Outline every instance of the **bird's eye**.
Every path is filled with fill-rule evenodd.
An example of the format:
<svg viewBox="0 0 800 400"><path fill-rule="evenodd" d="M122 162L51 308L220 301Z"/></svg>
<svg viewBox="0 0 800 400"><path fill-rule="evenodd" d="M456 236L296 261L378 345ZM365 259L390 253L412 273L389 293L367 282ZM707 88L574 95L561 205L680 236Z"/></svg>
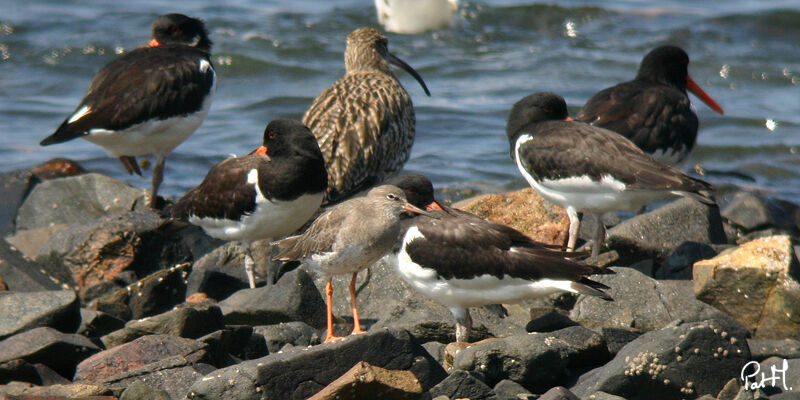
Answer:
<svg viewBox="0 0 800 400"><path fill-rule="evenodd" d="M277 133L273 132L269 132L268 135L269 139L275 139L277 137Z"/></svg>
<svg viewBox="0 0 800 400"><path fill-rule="evenodd" d="M396 200L397 198L398 197L393 194L387 194L387 199L392 200Z"/></svg>

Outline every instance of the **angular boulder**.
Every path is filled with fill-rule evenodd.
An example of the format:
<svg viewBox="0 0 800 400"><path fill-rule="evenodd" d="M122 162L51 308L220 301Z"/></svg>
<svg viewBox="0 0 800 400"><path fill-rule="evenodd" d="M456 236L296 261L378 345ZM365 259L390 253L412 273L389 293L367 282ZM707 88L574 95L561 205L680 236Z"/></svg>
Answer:
<svg viewBox="0 0 800 400"><path fill-rule="evenodd" d="M72 290L63 290L59 291L25 292L10 292L0 296L0 340L25 330L37 327L50 327L65 332L75 332L80 322L80 303L77 295Z"/></svg>
<svg viewBox="0 0 800 400"><path fill-rule="evenodd" d="M757 239L725 252L711 259L695 262L693 271L694 281L694 292L697 298L733 316L751 331L754 339L780 339L787 338L800 339L800 284L797 279L800 274L799 267L790 236L779 235Z"/></svg>
<svg viewBox="0 0 800 400"><path fill-rule="evenodd" d="M199 380L190 388L188 396L194 399L271 398L285 399L310 397L344 374L360 361L385 369L412 371L424 391L429 389L444 378L446 374L439 364L425 351L407 331L381 329L361 335L353 335L339 341L308 348L295 348L221 369Z"/></svg>
<svg viewBox="0 0 800 400"><path fill-rule="evenodd" d="M78 362L101 350L100 348L87 338L80 335L63 333L48 327L39 327L18 334L0 341L0 363L6 362L17 359L22 359L32 364L41 363L52 369L62 376L68 378L72 377Z"/></svg>

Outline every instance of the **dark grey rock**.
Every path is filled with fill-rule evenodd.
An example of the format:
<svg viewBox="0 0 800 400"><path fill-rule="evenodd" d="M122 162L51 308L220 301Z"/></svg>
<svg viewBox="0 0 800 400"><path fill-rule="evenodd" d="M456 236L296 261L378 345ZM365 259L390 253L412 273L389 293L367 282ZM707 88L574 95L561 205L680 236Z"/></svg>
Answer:
<svg viewBox="0 0 800 400"><path fill-rule="evenodd" d="M446 378L431 388L429 392L432 397L442 396L446 396L451 399L467 398L471 400L483 400L496 399L495 394L491 388L468 372L459 370L455 370Z"/></svg>
<svg viewBox="0 0 800 400"><path fill-rule="evenodd" d="M609 327L601 327L600 332L606 341L609 353L613 356L617 354L623 347L640 336L640 333L628 329Z"/></svg>
<svg viewBox="0 0 800 400"><path fill-rule="evenodd" d="M752 360L761 361L771 357L779 357L787 359L800 358L800 340L788 339L747 339L748 344Z"/></svg>
<svg viewBox="0 0 800 400"><path fill-rule="evenodd" d="M71 382L46 365L39 363L32 364L23 359L15 359L0 363L0 384L5 384L11 382L27 382L35 385L46 386L58 384L67 384ZM0 389L0 393L3 393L2 389Z"/></svg>
<svg viewBox="0 0 800 400"><path fill-rule="evenodd" d="M735 194L731 202L726 205L720 212L721 216L728 222L745 233L773 226L774 222L771 212L764 200L754 194L746 192L740 192Z"/></svg>
<svg viewBox="0 0 800 400"><path fill-rule="evenodd" d="M659 279L679 279L688 280L692 279L692 267L694 262L711 258L717 255L717 251L710 245L696 242L684 242L674 250L655 273L655 277Z"/></svg>
<svg viewBox="0 0 800 400"><path fill-rule="evenodd" d="M53 271L54 267L50 266L42 266L27 259L15 248L11 246L4 240L0 240L0 276L9 290L17 292L34 292L50 290L58 290L65 289L58 283L59 279L55 276L62 276L69 277L69 272L63 268Z"/></svg>
<svg viewBox="0 0 800 400"><path fill-rule="evenodd" d="M242 360L248 360L266 356L269 352L266 341L263 336L254 333L254 328L249 326L229 326L222 329L208 334L199 338L198 341L208 344L208 350L211 354L211 364L217 367L225 367L239 362Z"/></svg>
<svg viewBox="0 0 800 400"><path fill-rule="evenodd" d="M80 311L81 319L81 323L76 333L89 337L99 337L123 328L125 325L125 321L100 311L90 310L81 307Z"/></svg>
<svg viewBox="0 0 800 400"><path fill-rule="evenodd" d="M439 364L443 364L445 357L444 352L445 354L445 349L446 345L442 343L434 341L430 341L432 342L427 342L422 345L425 349Z"/></svg>
<svg viewBox="0 0 800 400"><path fill-rule="evenodd" d="M316 288L312 279L304 269L297 269L287 274L274 285L266 287L240 290L218 304L223 313L226 324L243 325L268 325L282 322L299 321L305 322L314 327L320 328L325 325L325 303Z"/></svg>
<svg viewBox="0 0 800 400"><path fill-rule="evenodd" d="M253 327L253 333L264 338L270 353L274 353L286 348L297 346L306 347L319 344L321 341L321 336L318 330L303 322L299 321L295 321L270 325L257 326Z"/></svg>
<svg viewBox="0 0 800 400"><path fill-rule="evenodd" d="M543 390L567 375L567 369L599 365L610 358L603 338L598 334L580 326L576 326L549 333L522 334L475 343L457 353L453 363L453 368L471 371L479 371L485 375L487 384L492 386L504 379L510 379L532 390Z"/></svg>
<svg viewBox="0 0 800 400"><path fill-rule="evenodd" d="M592 328L612 327L645 331L659 329L676 320L681 320L686 322L713 319L725 320L732 325L738 325L741 331L747 331L744 327L735 322L732 317L694 298L691 281L661 281L655 280L633 269L621 267L612 267L616 274L593 276L593 280L606 284L611 288L605 291L615 300L611 302L581 295L570 313L570 318L583 325Z"/></svg>
<svg viewBox="0 0 800 400"><path fill-rule="evenodd" d="M149 335L137 339L129 343L105 350L86 359L77 365L74 377L75 382L97 383L110 382L121 376L130 377L130 372L151 364L170 359L169 364L180 367L197 363L205 363L208 359L207 344L196 340L167 335Z"/></svg>
<svg viewBox="0 0 800 400"><path fill-rule="evenodd" d="M562 313L553 310L532 320L527 324L525 328L527 332L550 332L572 326L577 326L578 324Z"/></svg>
<svg viewBox="0 0 800 400"><path fill-rule="evenodd" d="M144 383L152 390L156 392L164 391L172 399L185 399L189 387L204 376L216 370L213 366L203 363L188 363L180 357L174 357L148 364L140 368L107 378L101 383L113 390L122 390L129 387L134 382L139 381Z"/></svg>
<svg viewBox="0 0 800 400"><path fill-rule="evenodd" d="M169 395L165 390L155 389L150 387L140 380L137 379L130 383L128 387L123 391L120 400L171 400Z"/></svg>
<svg viewBox="0 0 800 400"><path fill-rule="evenodd" d="M744 334L739 333L724 321L711 320L681 324L646 333L624 347L610 362L583 375L571 390L582 398L599 391L627 398L647 398L654 393L659 393L659 399L679 399L707 394L716 395L731 378L739 375L749 356Z"/></svg>
<svg viewBox="0 0 800 400"><path fill-rule="evenodd" d="M63 290L59 291L29 292L10 292L0 296L0 340L25 330L37 327L51 327L64 332L75 332L80 322L80 306L78 296L71 290Z"/></svg>
<svg viewBox="0 0 800 400"><path fill-rule="evenodd" d="M22 170L0 174L0 237L4 237L14 231L17 211L30 190L38 180L30 170Z"/></svg>
<svg viewBox="0 0 800 400"><path fill-rule="evenodd" d="M32 364L41 363L56 371L60 375L67 378L72 377L78 362L101 350L100 348L87 338L80 335L62 333L52 328L46 327L39 327L12 336L0 342L0 363L6 362L17 359L22 359Z"/></svg>
<svg viewBox="0 0 800 400"><path fill-rule="evenodd" d="M558 386L550 389L539 397L539 400L580 400L576 395L564 387Z"/></svg>
<svg viewBox="0 0 800 400"><path fill-rule="evenodd" d="M273 398L283 399L307 398L319 391L345 373L359 361L364 361L374 366L394 370L410 370L419 380L423 390L428 390L446 377L446 373L407 331L381 329L362 335L352 335L342 340L309 348L295 348L218 370L198 381L190 388L189 395L190 399Z"/></svg>
<svg viewBox="0 0 800 400"><path fill-rule="evenodd" d="M196 261L193 265L187 280L187 295L198 293L205 293L210 297L220 302L239 290L248 288L249 284L244 269L244 252L236 242L229 242L218 247Z"/></svg>
<svg viewBox="0 0 800 400"><path fill-rule="evenodd" d="M744 387L753 390L758 388L771 398L779 396L789 399L793 395L797 395L800 388L800 359L786 359L778 357L771 357L760 362L758 368L746 368L744 375L746 380L741 382ZM774 380L768 380L774 377L777 378ZM755 367L752 364L747 367Z"/></svg>
<svg viewBox="0 0 800 400"><path fill-rule="evenodd" d="M624 398L619 396L613 395L600 391L598 391L589 396L588 399L593 400L627 400Z"/></svg>
<svg viewBox="0 0 800 400"><path fill-rule="evenodd" d="M493 389L498 399L509 400L509 399L520 400L532 400L538 397L530 393L531 392L521 385L509 379L504 379L496 384Z"/></svg>
<svg viewBox="0 0 800 400"><path fill-rule="evenodd" d="M62 265L71 272L72 280L82 292L94 285L111 280L122 271L134 271L137 277L144 277L161 270L183 263L192 261L192 253L179 236L167 236L158 231L163 222L160 216L154 211L148 208L144 210L115 214L74 224L68 229L57 232L41 247L35 259L38 263Z"/></svg>
<svg viewBox="0 0 800 400"><path fill-rule="evenodd" d="M100 174L91 173L83 175L50 180L37 185L30 193L18 211L16 222L16 226L18 230L41 228L56 224L83 224L98 218L114 214L123 213L139 209L146 209L146 191L129 185L121 181Z"/></svg>
<svg viewBox="0 0 800 400"><path fill-rule="evenodd" d="M653 211L629 219L608 231L605 245L610 249L616 250L624 260L638 260L651 258L661 262L667 258L679 246L685 242L694 242L708 244L723 244L727 242L718 208L713 206L708 206L692 199L684 198L667 204Z"/></svg>
<svg viewBox="0 0 800 400"><path fill-rule="evenodd" d="M145 335L156 334L164 334L194 339L223 328L224 324L221 311L216 305L205 306L183 305L164 313L142 319L129 321L125 324L125 328L111 333L100 338L107 348L114 347Z"/></svg>

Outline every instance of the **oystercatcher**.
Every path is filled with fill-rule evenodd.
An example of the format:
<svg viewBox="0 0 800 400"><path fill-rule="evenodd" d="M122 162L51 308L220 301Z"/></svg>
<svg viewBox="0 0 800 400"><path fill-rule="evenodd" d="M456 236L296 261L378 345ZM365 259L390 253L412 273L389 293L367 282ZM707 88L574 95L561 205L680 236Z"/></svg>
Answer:
<svg viewBox="0 0 800 400"><path fill-rule="evenodd" d="M134 156L153 153L158 157L153 172L150 206L156 208L157 192L163 178L165 160L172 150L186 139L200 126L207 114L214 96L216 79L210 56L211 42L202 21L179 14L166 14L157 18L152 25L153 38L149 47L138 48L119 57L103 67L93 79L87 93L77 108L59 127L54 133L40 142L43 146L67 141L79 137L103 147L111 156L119 158L128 173L142 174Z"/></svg>
<svg viewBox="0 0 800 400"><path fill-rule="evenodd" d="M409 157L415 134L415 119L413 106L410 97L393 73L388 63L397 65L409 72L422 86L426 94L430 94L423 80L413 68L389 52L387 39L374 28L363 28L354 31L348 35L345 56L346 74L318 96L303 117L303 122L310 128L317 138L326 161L329 179L329 186L326 198L328 202L336 202L386 179L398 172Z"/></svg>
<svg viewBox="0 0 800 400"><path fill-rule="evenodd" d="M326 288L327 333L325 343L342 338L333 335L332 309L332 275L352 273L350 292L354 326L352 334L365 333L361 328L356 301L355 284L357 275L360 270L373 264L390 251L401 233L401 219L410 213L428 214L423 210L410 204L402 190L392 185L383 185L372 189L363 197L357 197L335 205L319 216L302 235L293 236L276 242L280 250L275 260L291 261L301 260L311 269L319 272L329 277Z"/></svg>
<svg viewBox="0 0 800 400"><path fill-rule="evenodd" d="M554 93L544 92L530 95L517 102L513 107L508 118L507 133L510 144L510 155L529 184L546 199L566 209L570 221L568 250L574 250L579 229L578 211L598 215L613 210L635 210L653 200L673 195L687 196L708 204L715 204L704 192L710 191L711 184L695 179L676 169L660 162L646 154L628 139L612 131L569 119L565 99ZM595 233L592 255L597 255L604 238L604 225L600 221Z"/></svg>
<svg viewBox="0 0 800 400"><path fill-rule="evenodd" d="M413 34L430 30L450 27L455 13L458 9L458 0L374 0L379 23L384 26L387 31L405 34Z"/></svg>
<svg viewBox="0 0 800 400"><path fill-rule="evenodd" d="M679 47L666 45L658 47L649 52L643 59L635 79L600 91L589 99L577 115L575 119L614 131L628 138L648 154L660 161L672 165L678 164L686 158L695 145L698 127L698 119L691 107L687 89L696 95L712 109L720 114L725 113L718 103L698 86L688 73L689 58L686 52Z"/></svg>
<svg viewBox="0 0 800 400"><path fill-rule="evenodd" d="M517 230L504 225L488 221L467 212L440 205L434 198L432 184L426 177L419 175L400 176L391 182L405 191L410 202L426 210L438 219L421 216L414 219L402 240L402 247L390 257L389 263L394 265L402 278L415 289L449 308L456 320L456 341L467 342L472 323L468 307L502 303L513 303L562 291L597 296L607 300L612 300L603 290L609 287L586 278L593 274L608 274L614 272L570 260L568 256L575 254L562 252L553 246L536 242Z"/></svg>
<svg viewBox="0 0 800 400"><path fill-rule="evenodd" d="M174 204L170 211L173 218L186 220L204 229L206 233L215 238L240 241L245 249L245 267L250 287L255 287L254 262L250 253L250 244L257 240L282 238L300 228L318 209L322 201L327 183L327 176L322 155L315 138L309 129L296 120L278 119L269 123L264 131L263 145L245 156L229 158L212 167L201 184L190 190ZM274 271L268 268L267 284L272 284L274 277Z"/></svg>

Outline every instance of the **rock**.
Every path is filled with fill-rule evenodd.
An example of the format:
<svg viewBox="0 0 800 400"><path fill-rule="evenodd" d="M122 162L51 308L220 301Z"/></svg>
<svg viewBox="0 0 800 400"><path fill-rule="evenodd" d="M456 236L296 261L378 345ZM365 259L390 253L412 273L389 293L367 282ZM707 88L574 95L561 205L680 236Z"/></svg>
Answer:
<svg viewBox="0 0 800 400"><path fill-rule="evenodd" d="M741 388L741 384L739 382L740 377L730 379L723 387L722 390L718 393L716 397L711 397L711 399L716 400L734 400Z"/></svg>
<svg viewBox="0 0 800 400"><path fill-rule="evenodd" d="M429 393L432 397L445 396L450 399L454 399L467 398L471 400L482 400L495 399L495 393L491 388L468 372L460 370L455 370L446 378L430 389Z"/></svg>
<svg viewBox="0 0 800 400"><path fill-rule="evenodd" d="M572 389L575 394L582 398L599 391L627 398L647 398L657 392L660 399L679 399L707 394L716 395L731 378L739 375L749 356L744 334L735 332L725 321L708 320L682 324L646 333L624 347L610 362L583 375Z"/></svg>
<svg viewBox="0 0 800 400"><path fill-rule="evenodd" d="M264 339L264 337L254 332L254 328L249 326L230 326L198 338L198 341L208 344L208 350L211 354L211 364L218 367L222 367L234 364L242 360L248 360L266 356L270 352ZM232 360L231 356L237 358Z"/></svg>
<svg viewBox="0 0 800 400"><path fill-rule="evenodd" d="M306 347L319 344L321 343L321 337L320 332L304 322L296 321L271 325L257 326L253 327L253 333L262 336L265 341L270 353L274 353L286 348L297 346Z"/></svg>
<svg viewBox="0 0 800 400"><path fill-rule="evenodd" d="M590 400L627 400L624 398L619 396L613 395L600 391L594 393L587 398ZM697 399L700 400L700 398Z"/></svg>
<svg viewBox="0 0 800 400"><path fill-rule="evenodd" d="M80 321L80 310L78 297L73 291L67 290L60 291L28 292L10 292L0 296L0 340L25 330L37 327L50 327L65 332L75 332Z"/></svg>
<svg viewBox="0 0 800 400"><path fill-rule="evenodd" d="M22 400L56 400L61 399L112 400L116 399L108 389L102 386L97 385L77 384L58 384L43 386L35 386L18 382L12 382L7 385L0 387L0 393L11 396L18 396ZM7 397L0 396L0 398L7 399Z"/></svg>
<svg viewBox="0 0 800 400"><path fill-rule="evenodd" d="M61 287L59 276L69 276L69 272L63 269L56 271L48 271L52 266L43 266L26 259L17 249L11 246L5 240L0 240L0 278L3 280L7 290L18 292L36 292L41 291L66 289L69 287Z"/></svg>
<svg viewBox="0 0 800 400"><path fill-rule="evenodd" d="M185 284L184 279L187 274L191 264L185 263L158 271L141 279L141 280L119 289L108 295L92 300L86 307L91 310L101 311L126 321L132 318L141 318L151 315L162 313L171 309L176 305L182 303L185 296Z"/></svg>
<svg viewBox="0 0 800 400"><path fill-rule="evenodd" d="M210 297L218 301L223 300L239 290L249 288L249 284L244 269L244 252L239 244L235 242L228 242L218 247L195 262L187 280L187 295L198 293L205 293Z"/></svg>
<svg viewBox="0 0 800 400"><path fill-rule="evenodd" d="M184 399L190 386L205 375L211 373L216 369L212 366L204 363L190 362L178 356L169 358L151 363L137 369L113 376L106 379L103 384L116 392L121 392L133 383L138 381L144 383L157 395L161 392L166 392L170 399Z"/></svg>
<svg viewBox="0 0 800 400"><path fill-rule="evenodd" d="M343 375L314 395L308 400L331 400L347 398L360 399L379 397L383 399L418 399L422 392L422 388L416 377L410 371L398 370L390 370L373 366L368 363L361 361Z"/></svg>
<svg viewBox="0 0 800 400"><path fill-rule="evenodd" d="M776 339L772 340L766 339L747 339L748 346L751 354L751 359L759 362L771 357L778 357L788 359L800 358L800 341L792 339Z"/></svg>
<svg viewBox="0 0 800 400"><path fill-rule="evenodd" d="M628 329L609 327L602 327L600 331L601 334L606 341L609 353L613 356L617 354L623 347L640 336L640 333Z"/></svg>
<svg viewBox="0 0 800 400"><path fill-rule="evenodd" d="M800 285L797 280L798 274L798 265L789 236L773 236L749 242L709 260L699 261L694 265L694 291L697 298L733 316L751 331L754 339L780 339L787 338L800 339Z"/></svg>
<svg viewBox="0 0 800 400"><path fill-rule="evenodd" d="M74 377L74 382L100 383L107 382L110 378L121 375L159 361L176 357L184 361L184 365L206 361L207 354L207 344L195 340L166 335L151 335L141 337L133 341L98 353L84 360L77 366Z"/></svg>
<svg viewBox="0 0 800 400"><path fill-rule="evenodd" d="M134 380L122 393L119 400L170 400L170 396L166 391L152 388L148 386L140 380Z"/></svg>
<svg viewBox="0 0 800 400"><path fill-rule="evenodd" d="M90 173L82 175L51 180L42 183L36 186L19 209L16 221L17 230L33 229L47 227L53 224L82 224L104 216L146 209L146 191L129 185L121 181L100 174Z"/></svg>
<svg viewBox="0 0 800 400"><path fill-rule="evenodd" d="M615 301L609 302L587 296L580 295L570 314L571 319L587 327L593 328L611 327L636 330L644 332L662 328L674 320L681 320L687 322L714 319L726 320L731 324L736 324L733 319L719 310L693 298L691 291L691 281L658 281L630 268L612 267L616 274L592 276L593 280L606 284L611 288L606 291Z"/></svg>
<svg viewBox="0 0 800 400"><path fill-rule="evenodd" d="M99 337L123 328L125 324L125 321L100 311L89 310L81 307L80 311L81 319L81 323L76 333L89 337Z"/></svg>
<svg viewBox="0 0 800 400"><path fill-rule="evenodd" d="M679 279L688 280L692 279L692 267L695 262L713 257L717 255L717 251L711 245L695 242L684 242L675 249L662 264L655 274L656 279Z"/></svg>
<svg viewBox="0 0 800 400"><path fill-rule="evenodd" d="M432 342L427 342L422 345L425 350L441 365L444 361L444 353L446 345L440 342L430 341Z"/></svg>
<svg viewBox="0 0 800 400"><path fill-rule="evenodd" d="M727 242L718 208L705 205L692 199L684 198L672 202L648 213L636 216L621 223L608 231L605 243L606 247L617 251L623 260L639 260L651 258L661 263L682 244L686 242L695 242L705 244L723 244Z"/></svg>
<svg viewBox="0 0 800 400"><path fill-rule="evenodd" d="M57 158L38 165L28 170L19 170L0 174L0 238L14 231L17 211L34 186L45 180L61 177L77 175L85 172L83 168L73 161L61 158Z"/></svg>
<svg viewBox="0 0 800 400"><path fill-rule="evenodd" d="M538 400L580 400L576 395L567 389L563 387L557 386L552 388L540 396Z"/></svg>
<svg viewBox="0 0 800 400"><path fill-rule="evenodd" d="M41 247L40 252L36 257L37 262L44 265L50 263L63 265L71 271L72 280L83 294L88 287L111 280L122 271L134 271L139 278L160 270L192 260L191 252L178 236L165 236L157 231L163 220L156 212L148 208L147 210L116 214L100 218L89 223L71 225L70 228L57 233Z"/></svg>
<svg viewBox="0 0 800 400"><path fill-rule="evenodd" d="M0 363L0 383L18 381L38 385L47 386L57 384L67 384L71 382L60 375L55 371L43 364L39 363L32 364L22 359L16 359Z"/></svg>
<svg viewBox="0 0 800 400"><path fill-rule="evenodd" d="M304 269L298 269L287 274L275 284L271 286L240 290L219 303L226 324L249 325L266 325L292 321L301 321L315 327L320 328L325 325L325 303L316 288L312 279Z"/></svg>
<svg viewBox="0 0 800 400"><path fill-rule="evenodd" d="M424 392L447 376L444 371L416 341L407 331L381 329L361 335L353 335L342 340L309 348L294 348L218 370L198 381L191 387L188 396L193 399L270 398L286 399L295 398L307 398L318 392L350 369L360 360L381 368L411 371L416 377ZM319 360L325 360L323 365Z"/></svg>
<svg viewBox="0 0 800 400"><path fill-rule="evenodd" d="M746 366L741 375L743 388L751 390L759 389L772 398L783 398L788 399L797 397L797 389L795 389L800 381L800 359L791 359L787 360L779 357L771 357L759 363L751 362Z"/></svg>
<svg viewBox="0 0 800 400"><path fill-rule="evenodd" d="M137 320L132 320L125 324L125 328L111 333L102 337L101 340L108 349L117 346L145 335L162 334L194 339L223 328L224 324L220 309L216 306L190 306L186 305L158 315Z"/></svg>
<svg viewBox="0 0 800 400"><path fill-rule="evenodd" d="M771 212L766 203L759 197L754 194L746 192L740 192L735 194L733 200L724 207L720 213L725 220L743 233L746 233L773 226L774 222Z"/></svg>
<svg viewBox="0 0 800 400"><path fill-rule="evenodd" d="M479 342L458 352L453 363L453 368L471 371L478 371L484 374L488 385L492 386L504 379L510 379L532 390L541 390L551 386L560 379L565 377L568 368L592 366L601 364L609 358L605 342L600 335L580 326L575 326L548 333L523 334ZM547 364L547 368L540 367Z"/></svg>
<svg viewBox="0 0 800 400"><path fill-rule="evenodd" d="M570 319L569 317L553 309L546 313L533 319L527 324L525 328L527 332L550 332L572 326L577 326L578 324Z"/></svg>
<svg viewBox="0 0 800 400"><path fill-rule="evenodd" d="M496 384L493 389L498 399L509 399L532 400L538 397L532 394L524 387L513 381L505 378Z"/></svg>
<svg viewBox="0 0 800 400"><path fill-rule="evenodd" d="M72 377L77 363L89 356L102 350L88 339L80 335L62 333L52 328L46 327L39 327L15 335L0 341L0 363L16 359L22 359L32 364L41 363L56 371L60 375L67 378Z"/></svg>
<svg viewBox="0 0 800 400"><path fill-rule="evenodd" d="M499 194L488 194L457 202L453 206L477 215L483 218L510 226L541 242L558 245L566 245L569 221L565 211L561 208L545 200L531 188L527 188L518 191Z"/></svg>

